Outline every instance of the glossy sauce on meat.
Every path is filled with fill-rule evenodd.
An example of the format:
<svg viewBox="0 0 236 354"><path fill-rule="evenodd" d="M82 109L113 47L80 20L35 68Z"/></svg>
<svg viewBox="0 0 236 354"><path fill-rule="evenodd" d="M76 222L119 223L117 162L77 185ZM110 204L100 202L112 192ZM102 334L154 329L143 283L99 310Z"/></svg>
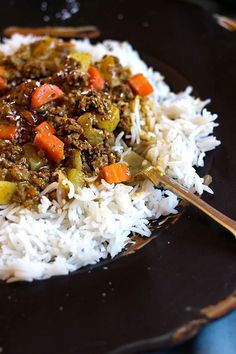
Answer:
<svg viewBox="0 0 236 354"><path fill-rule="evenodd" d="M117 58L110 56L106 56L99 62L88 64L89 54L86 58L75 52L74 48L68 43L51 38L47 38L28 45L22 46L17 52L10 56L0 55L0 76L3 82L2 87L0 81L0 127L15 127L16 131L13 137L9 139L0 138L0 181L7 181L15 183L16 188L11 200L29 207L38 202L40 194L47 185L57 180L60 172L72 178L78 168L75 162L79 155L80 175L83 181L81 185L85 185L88 178L99 176L100 168L120 161L119 153L113 150L116 135L123 129L128 134L131 126L130 117L130 104L134 97L133 92L127 81L131 74L128 69L121 66ZM37 147L34 143L36 133L35 129L43 122L47 122L55 131L54 135L64 144L64 152L63 159L57 164L46 151ZM36 109L32 109L32 94L43 85L55 85L63 91L63 97L50 100ZM91 79L88 73L88 65L93 65L101 74L105 83L101 89L94 88L91 84Z"/></svg>

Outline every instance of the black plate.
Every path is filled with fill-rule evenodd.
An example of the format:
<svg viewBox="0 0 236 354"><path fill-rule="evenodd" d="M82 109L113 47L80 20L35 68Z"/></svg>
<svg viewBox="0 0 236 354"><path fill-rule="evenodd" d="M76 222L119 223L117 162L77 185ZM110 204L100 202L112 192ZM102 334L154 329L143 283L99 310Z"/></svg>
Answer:
<svg viewBox="0 0 236 354"><path fill-rule="evenodd" d="M5 354L17 354L122 353L139 353L143 350L158 349L173 345L192 336L208 321L222 315L236 306L236 244L233 236L189 206L180 219L134 255L119 258L108 264L89 270L76 272L66 277L59 277L40 282L9 284L1 283L0 296L1 305L0 318L0 346ZM203 98L212 97L211 110L218 113L220 126L215 132L222 141L221 147L209 154L208 167L213 178L214 196L204 197L213 205L231 217L236 218L236 167L235 150L236 146L235 93L235 60L236 54L235 35L227 32L216 25L211 17L199 8L183 2L147 0L141 3L137 1L97 1L88 0L80 2L80 12L64 23L54 18L55 10L64 7L64 1L48 2L52 25L68 24L72 25L95 24L102 30L102 37L129 41L141 52L152 58L157 58L172 67L191 84ZM44 13L40 11L40 1L20 1L1 1L1 27L12 25L42 26ZM172 87L178 86L176 76L166 73Z"/></svg>

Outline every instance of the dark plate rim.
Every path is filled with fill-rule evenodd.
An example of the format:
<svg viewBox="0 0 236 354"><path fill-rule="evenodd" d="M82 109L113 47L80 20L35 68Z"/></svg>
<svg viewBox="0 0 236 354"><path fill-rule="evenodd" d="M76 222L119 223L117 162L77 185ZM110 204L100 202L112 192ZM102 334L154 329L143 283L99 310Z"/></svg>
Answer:
<svg viewBox="0 0 236 354"><path fill-rule="evenodd" d="M147 351L168 349L180 344L192 338L200 332L205 326L214 321L224 316L235 309L236 309L236 287L232 293L218 302L214 304L210 305L206 307L202 307L191 320L184 322L178 327L168 332L166 332L162 335L159 335L139 340L127 342L127 343L117 347L113 350L107 351L107 354L124 354L139 353L142 351ZM104 263L99 262L99 266L105 265L106 261L104 259ZM120 257L119 255L113 259L115 262ZM76 271L70 274L74 275L78 272ZM82 270L82 272L87 270L87 266L86 268ZM226 34L232 35L228 33Z"/></svg>
<svg viewBox="0 0 236 354"><path fill-rule="evenodd" d="M130 342L119 347L114 350L108 352L105 354L118 354L139 353L136 351L144 351L169 349L174 346L179 345L183 343L197 335L205 326L218 319L222 317L236 309L236 288L231 294L224 299L215 304L204 307L200 310L200 316L183 324L183 325L173 330L162 335L149 338L137 341Z"/></svg>

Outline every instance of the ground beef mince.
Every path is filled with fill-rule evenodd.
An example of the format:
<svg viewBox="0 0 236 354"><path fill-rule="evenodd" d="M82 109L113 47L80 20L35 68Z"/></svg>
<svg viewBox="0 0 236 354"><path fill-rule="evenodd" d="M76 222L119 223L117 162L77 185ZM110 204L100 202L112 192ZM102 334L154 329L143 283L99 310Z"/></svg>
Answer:
<svg viewBox="0 0 236 354"><path fill-rule="evenodd" d="M112 56L105 56L101 61L93 63L89 54L76 51L72 44L51 38L46 38L27 45L22 45L17 52L10 56L0 55L0 181L13 182L16 187L11 201L30 207L39 201L40 193L51 183L57 181L60 172L69 175L68 171L72 169L79 169L84 178L84 185L90 179L99 175L102 168L107 165L121 161L118 152L114 150L115 138L122 129L129 135L131 126L130 109L134 96L128 81L130 74L129 70L121 66L118 59ZM92 65L101 77L98 83L92 80L89 69ZM56 154L54 150L56 143L63 149L63 155ZM52 145L47 145L50 140Z"/></svg>

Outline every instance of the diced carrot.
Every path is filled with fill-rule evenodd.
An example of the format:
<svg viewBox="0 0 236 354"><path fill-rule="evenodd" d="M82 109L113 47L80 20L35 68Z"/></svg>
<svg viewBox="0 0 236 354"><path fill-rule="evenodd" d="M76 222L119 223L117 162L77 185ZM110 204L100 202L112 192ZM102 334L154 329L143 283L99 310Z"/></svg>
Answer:
<svg viewBox="0 0 236 354"><path fill-rule="evenodd" d="M5 89L7 86L7 82L4 78L0 76L0 90Z"/></svg>
<svg viewBox="0 0 236 354"><path fill-rule="evenodd" d="M45 84L41 86L36 88L33 92L31 98L31 105L32 109L37 109L41 106L49 102L63 97L64 93L58 86L50 84Z"/></svg>
<svg viewBox="0 0 236 354"><path fill-rule="evenodd" d="M91 87L97 90L102 90L104 87L105 82L97 68L93 66L90 66L88 70L90 84L90 88Z"/></svg>
<svg viewBox="0 0 236 354"><path fill-rule="evenodd" d="M131 177L131 175L128 167L127 164L123 163L116 163L103 167L101 171L102 175L106 182L110 183L119 183L129 181Z"/></svg>
<svg viewBox="0 0 236 354"><path fill-rule="evenodd" d="M0 139L5 140L10 140L14 139L15 135L17 131L17 127L12 125L2 124L0 124Z"/></svg>
<svg viewBox="0 0 236 354"><path fill-rule="evenodd" d="M52 160L57 163L60 163L64 158L64 143L58 138L54 135L50 134L43 134L37 133L34 139L34 145L38 148L44 151L47 156Z"/></svg>
<svg viewBox="0 0 236 354"><path fill-rule="evenodd" d="M44 134L42 135L47 134L47 135L50 134L55 134L55 130L48 122L44 121L35 128L35 132L37 133Z"/></svg>
<svg viewBox="0 0 236 354"><path fill-rule="evenodd" d="M153 92L153 88L149 82L145 77L143 74L139 73L130 77L129 80L128 79L130 85L137 94L143 97L148 95L152 93Z"/></svg>

